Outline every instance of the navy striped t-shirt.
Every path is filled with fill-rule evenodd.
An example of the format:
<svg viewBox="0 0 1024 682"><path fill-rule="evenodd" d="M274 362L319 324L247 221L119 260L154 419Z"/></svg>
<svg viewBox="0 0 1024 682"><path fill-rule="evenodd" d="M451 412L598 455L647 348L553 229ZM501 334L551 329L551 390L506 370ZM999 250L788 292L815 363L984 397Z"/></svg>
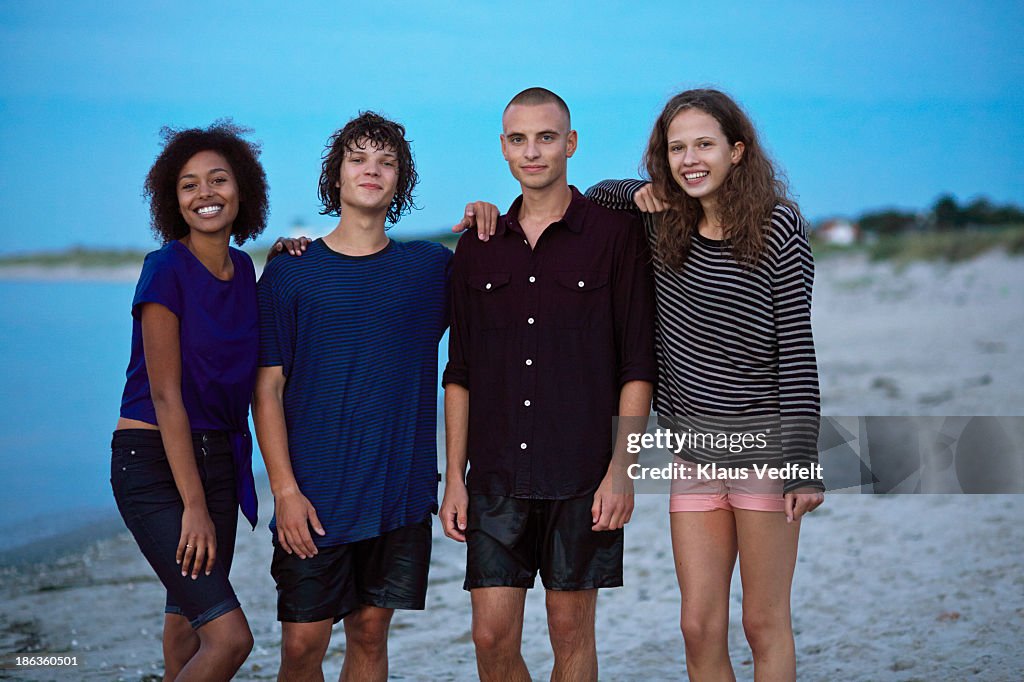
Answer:
<svg viewBox="0 0 1024 682"><path fill-rule="evenodd" d="M452 251L435 242L390 242L381 252L357 258L334 252L318 238L301 257L279 256L268 264L258 284L260 311L260 366L281 366L285 375L284 406L291 462L299 488L313 505L327 535L312 535L318 547L327 547L370 538L422 520L437 509L437 468L436 433L438 344L448 324L448 272Z"/></svg>

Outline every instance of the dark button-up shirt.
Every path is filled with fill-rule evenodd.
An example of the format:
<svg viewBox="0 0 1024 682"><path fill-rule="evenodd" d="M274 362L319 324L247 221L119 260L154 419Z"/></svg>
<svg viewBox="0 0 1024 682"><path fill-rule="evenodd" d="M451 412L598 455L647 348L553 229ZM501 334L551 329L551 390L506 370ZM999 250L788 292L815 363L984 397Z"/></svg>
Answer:
<svg viewBox="0 0 1024 682"><path fill-rule="evenodd" d="M485 244L470 230L461 238L452 263L452 316L448 364L442 379L468 388L470 396L467 484L471 492L538 499L564 499L593 493L605 474L612 454L613 424L622 385L635 380L655 382L653 294L649 252L642 227L634 216L600 207L572 188L572 200L562 219L548 226L531 250L518 219L522 196L499 221L495 235Z"/></svg>

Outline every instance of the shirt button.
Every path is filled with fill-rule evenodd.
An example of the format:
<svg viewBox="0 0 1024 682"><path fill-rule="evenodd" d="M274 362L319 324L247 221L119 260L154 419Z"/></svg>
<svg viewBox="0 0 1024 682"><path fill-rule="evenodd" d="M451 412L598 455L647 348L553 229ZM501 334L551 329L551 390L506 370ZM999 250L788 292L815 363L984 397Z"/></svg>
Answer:
<svg viewBox="0 0 1024 682"><path fill-rule="evenodd" d="M528 407L531 405L531 401L528 399L526 400L524 400L524 406Z"/></svg>
<svg viewBox="0 0 1024 682"><path fill-rule="evenodd" d="M524 442L520 444L520 448L523 450L527 449L527 443Z"/></svg>
<svg viewBox="0 0 1024 682"><path fill-rule="evenodd" d="M492 288L492 284L488 282L485 286L485 289L489 290Z"/></svg>
<svg viewBox="0 0 1024 682"><path fill-rule="evenodd" d="M524 239L523 242L524 244L528 245L528 240Z"/></svg>
<svg viewBox="0 0 1024 682"><path fill-rule="evenodd" d="M524 362L527 366L531 366L533 363L532 359L528 359Z"/></svg>
<svg viewBox="0 0 1024 682"><path fill-rule="evenodd" d="M536 277L534 276L530 276L529 278L529 282L531 283L535 283L536 279Z"/></svg>
<svg viewBox="0 0 1024 682"><path fill-rule="evenodd" d="M535 320L533 317L531 317L527 320L530 325L534 324Z"/></svg>
<svg viewBox="0 0 1024 682"><path fill-rule="evenodd" d="M583 288L585 285L584 281L580 280L579 282L578 280L578 287Z"/></svg>

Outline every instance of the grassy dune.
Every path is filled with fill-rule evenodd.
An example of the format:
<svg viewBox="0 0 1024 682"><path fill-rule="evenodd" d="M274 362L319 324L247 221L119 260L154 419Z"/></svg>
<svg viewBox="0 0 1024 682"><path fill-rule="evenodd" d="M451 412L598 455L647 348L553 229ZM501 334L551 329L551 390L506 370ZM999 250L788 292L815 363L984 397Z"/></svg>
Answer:
<svg viewBox="0 0 1024 682"><path fill-rule="evenodd" d="M1024 225L1001 228L969 230L951 232L914 232L876 237L859 244L844 247L827 244L812 237L811 241L816 259L838 254L865 253L873 261L889 261L899 264L921 261L934 261L957 262L964 261L991 250L1001 249L1012 255L1024 255Z"/></svg>

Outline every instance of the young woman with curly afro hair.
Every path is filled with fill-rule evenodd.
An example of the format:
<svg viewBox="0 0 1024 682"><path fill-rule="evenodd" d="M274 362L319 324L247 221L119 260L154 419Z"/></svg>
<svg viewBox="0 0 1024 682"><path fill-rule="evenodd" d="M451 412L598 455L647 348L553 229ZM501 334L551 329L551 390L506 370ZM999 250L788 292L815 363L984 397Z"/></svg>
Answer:
<svg viewBox="0 0 1024 682"><path fill-rule="evenodd" d="M146 256L132 305L133 327L131 352L119 418L112 442L111 483L120 513L167 592L163 636L165 679L229 680L251 651L253 637L229 580L239 506L251 524L256 522L255 492L252 477L248 409L255 379L258 344L257 304L254 267L248 255L230 245L232 238L238 246L264 231L268 209L268 188L257 145L244 139L247 130L220 120L207 128L163 129L164 146L144 181L155 234L164 246Z"/></svg>

